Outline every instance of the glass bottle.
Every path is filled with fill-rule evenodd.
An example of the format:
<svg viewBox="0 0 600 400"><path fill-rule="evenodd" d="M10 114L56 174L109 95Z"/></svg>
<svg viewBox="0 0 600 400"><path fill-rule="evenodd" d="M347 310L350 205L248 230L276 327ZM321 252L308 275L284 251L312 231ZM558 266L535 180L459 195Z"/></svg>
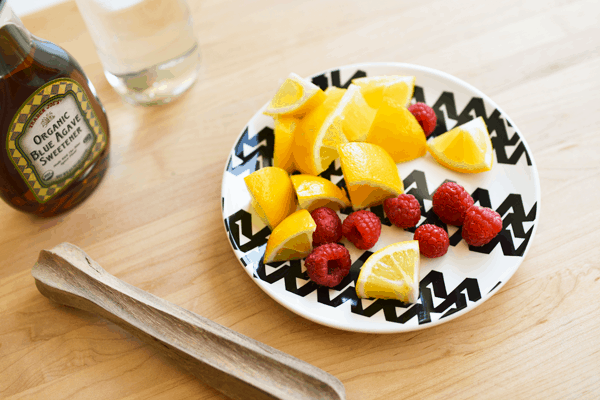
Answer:
<svg viewBox="0 0 600 400"><path fill-rule="evenodd" d="M57 215L75 207L89 196L97 186L106 172L109 152L109 127L105 111L96 94L95 89L76 60L67 52L55 44L33 36L23 25L5 0L0 0L0 197L10 205L19 210L44 217Z"/></svg>

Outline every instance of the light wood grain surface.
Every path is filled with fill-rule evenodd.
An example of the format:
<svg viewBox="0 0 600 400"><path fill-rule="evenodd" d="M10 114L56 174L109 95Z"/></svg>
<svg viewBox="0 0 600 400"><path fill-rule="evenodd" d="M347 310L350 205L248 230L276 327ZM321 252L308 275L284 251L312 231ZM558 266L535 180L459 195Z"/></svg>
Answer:
<svg viewBox="0 0 600 400"><path fill-rule="evenodd" d="M0 399L225 399L222 395L117 326L96 316L52 303L37 291L30 271L40 251L66 241L78 245L109 272L124 281L314 365L338 377L345 386L348 399L495 398L591 399L600 398L600 206L600 4L596 0L483 2L479 0L363 1L190 1L202 50L201 79L180 100L162 107L140 108L124 104L106 82L91 40L73 1L24 18L24 23L33 33L62 45L78 59L96 87L109 115L112 139L110 168L102 185L82 206L60 218L36 219L0 204ZM222 172L230 149L248 120L272 95L284 77L292 71L304 76L335 66L368 61L400 61L441 69L466 81L493 98L518 125L531 148L541 179L541 218L533 244L519 270L496 295L471 312L445 324L412 333L381 335L352 333L324 327L291 313L267 296L242 269L231 250L221 222L220 195Z"/></svg>

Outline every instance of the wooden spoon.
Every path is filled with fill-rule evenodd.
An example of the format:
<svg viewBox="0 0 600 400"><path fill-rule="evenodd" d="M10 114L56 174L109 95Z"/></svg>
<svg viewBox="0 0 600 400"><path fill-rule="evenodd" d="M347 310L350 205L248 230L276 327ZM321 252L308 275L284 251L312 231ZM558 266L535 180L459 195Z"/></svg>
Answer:
<svg viewBox="0 0 600 400"><path fill-rule="evenodd" d="M345 396L344 386L337 378L312 365L229 329L126 283L109 274L80 249L72 244L64 243L52 249L41 251L37 262L31 271L39 291L48 298L62 304L97 314L117 324L174 359L198 378L233 399L285 399L344 400Z"/></svg>

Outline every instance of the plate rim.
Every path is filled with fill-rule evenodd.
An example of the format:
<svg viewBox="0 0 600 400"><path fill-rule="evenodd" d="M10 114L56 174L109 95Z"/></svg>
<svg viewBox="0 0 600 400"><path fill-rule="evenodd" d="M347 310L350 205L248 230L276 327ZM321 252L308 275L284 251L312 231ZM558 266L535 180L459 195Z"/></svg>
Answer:
<svg viewBox="0 0 600 400"><path fill-rule="evenodd" d="M339 322L333 323L327 319L303 312L300 307L296 308L290 303L279 298L271 291L266 289L265 282L253 277L252 271L241 262L230 238L230 233L226 226L223 205L221 211L221 220L229 244L238 262L247 274L259 287L265 293L277 303L298 316L328 327L351 332L377 334L408 333L441 325L453 320L477 308L498 292L514 275L524 261L532 246L539 224L541 208L541 189L538 168L528 143L518 127L510 117L497 103L480 90L463 80L443 71L421 65L398 62L363 62L333 67L322 70L304 78L309 79L337 70L356 68L387 67L412 69L417 70L446 79L466 88L480 97L486 102L494 106L513 128L518 135L525 148L530 161L534 177L534 184L536 195L535 201L537 205L535 221L528 245L516 266L510 272L507 277L488 292L482 295L479 300L460 310L441 319L414 326L390 323L390 329L375 329L369 328L368 324L360 324L360 327L348 326ZM250 122L258 113L268 105L268 101L257 110L250 118L234 141L234 145L239 142ZM230 159L233 153L234 147L232 147L226 159L221 182L221 202L224 198L224 179Z"/></svg>

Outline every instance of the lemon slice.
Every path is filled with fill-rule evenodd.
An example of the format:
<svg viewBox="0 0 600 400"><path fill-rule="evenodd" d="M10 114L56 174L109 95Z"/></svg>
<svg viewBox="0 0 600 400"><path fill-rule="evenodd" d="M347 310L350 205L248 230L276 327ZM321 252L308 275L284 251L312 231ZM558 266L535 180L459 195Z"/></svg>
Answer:
<svg viewBox="0 0 600 400"><path fill-rule="evenodd" d="M297 209L297 200L295 195L295 191L288 173L283 169L276 167L265 167L254 172L244 178L247 187L252 198L252 204L257 213L266 225L273 229L283 220Z"/></svg>
<svg viewBox="0 0 600 400"><path fill-rule="evenodd" d="M298 210L285 219L274 229L269 238L267 244L264 259L265 263L298 259L308 256L312 250L312 233L316 230L316 225L310 214L307 210Z"/></svg>
<svg viewBox="0 0 600 400"><path fill-rule="evenodd" d="M341 88L333 86L326 88L325 92L326 98L330 100L329 101L331 106L337 105L346 92L346 89Z"/></svg>
<svg viewBox="0 0 600 400"><path fill-rule="evenodd" d="M321 207L328 207L337 210L344 208L349 207L351 204L343 189L340 188L327 179L316 176L302 174L290 176L297 195L300 207L311 212L315 209Z"/></svg>
<svg viewBox="0 0 600 400"><path fill-rule="evenodd" d="M316 106L324 101L326 96L322 90L311 82L302 78L295 73L291 73L278 90L263 113L266 115L275 116L289 115L294 116L301 116Z"/></svg>
<svg viewBox="0 0 600 400"><path fill-rule="evenodd" d="M273 165L283 169L290 173L295 170L294 163L293 152L294 134L299 122L299 118L283 116L275 119L274 132L275 139Z"/></svg>
<svg viewBox="0 0 600 400"><path fill-rule="evenodd" d="M326 100L308 113L301 121L295 135L294 150L294 159L297 169L304 174L317 175L324 171L338 156L337 151L337 146L348 141L342 130L342 118L338 112L334 113L346 90L338 88L331 88L326 91Z"/></svg>
<svg viewBox="0 0 600 400"><path fill-rule="evenodd" d="M389 99L385 98L377 112L372 123L366 139L367 142L379 145L385 149L396 163L405 162L423 156L427 153L427 144L426 137L422 128L417 120L411 112L406 108Z"/></svg>
<svg viewBox="0 0 600 400"><path fill-rule="evenodd" d="M348 141L365 141L371 125L375 116L376 110L370 107L366 102L361 93L359 86L351 84L348 88L334 112L339 114L342 118L342 129Z"/></svg>
<svg viewBox="0 0 600 400"><path fill-rule="evenodd" d="M412 76L402 76L394 75L392 76L383 76L359 78L352 80L353 84L360 86L363 95L367 103L371 107L376 109L380 107L384 98L388 98L403 106L407 106L410 102L413 95L416 77Z"/></svg>
<svg viewBox="0 0 600 400"><path fill-rule="evenodd" d="M493 163L493 148L486 125L482 117L478 117L439 136L431 140L428 145L428 149L432 156L442 165L454 171L468 173L476 173L491 170Z"/></svg>
<svg viewBox="0 0 600 400"><path fill-rule="evenodd" d="M409 303L416 303L419 295L419 267L420 257L418 241L411 240L390 245L372 254L362 266L356 285L356 292L359 298L371 298L394 299Z"/></svg>
<svg viewBox="0 0 600 400"><path fill-rule="evenodd" d="M403 193L404 188L395 163L391 157L383 148L375 144L360 142L351 142L338 146L342 170L352 205L355 210L368 207L382 203L386 199Z"/></svg>

